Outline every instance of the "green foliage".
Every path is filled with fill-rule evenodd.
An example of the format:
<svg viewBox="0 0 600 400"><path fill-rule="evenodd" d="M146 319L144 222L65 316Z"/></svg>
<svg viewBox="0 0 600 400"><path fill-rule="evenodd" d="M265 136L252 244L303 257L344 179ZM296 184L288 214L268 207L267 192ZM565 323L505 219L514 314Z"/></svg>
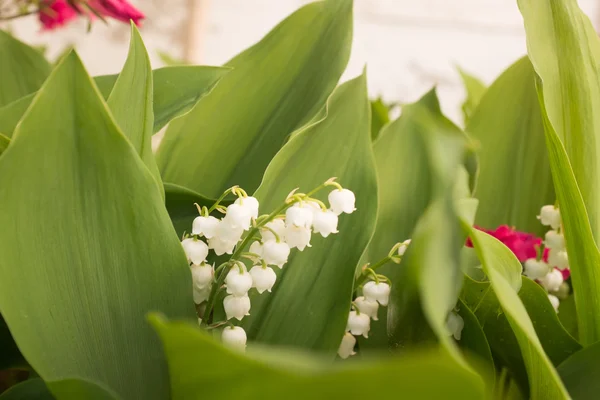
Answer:
<svg viewBox="0 0 600 400"><path fill-rule="evenodd" d="M487 89L486 85L478 78L468 73L461 68L457 67L465 89L466 97L462 105L463 119L464 124L467 125L479 103L484 95Z"/></svg>

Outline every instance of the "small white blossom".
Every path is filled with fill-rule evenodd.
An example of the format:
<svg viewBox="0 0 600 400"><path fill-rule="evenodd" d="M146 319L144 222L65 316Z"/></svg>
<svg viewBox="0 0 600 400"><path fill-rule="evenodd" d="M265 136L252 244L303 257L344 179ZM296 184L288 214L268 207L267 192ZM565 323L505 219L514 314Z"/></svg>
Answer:
<svg viewBox="0 0 600 400"><path fill-rule="evenodd" d="M405 253L407 249L411 242L411 239L408 239L401 243L401 244L398 248L398 255L402 257Z"/></svg>
<svg viewBox="0 0 600 400"><path fill-rule="evenodd" d="M338 218L337 214L330 210L323 211L322 209L317 210L319 211L314 211L313 216L313 221L312 225L314 232L321 234L324 237L326 237L333 233L337 233Z"/></svg>
<svg viewBox="0 0 600 400"><path fill-rule="evenodd" d="M540 279L547 275L550 270L549 266L545 261L534 259L536 258L532 258L525 261L524 268L524 274L531 279L535 280Z"/></svg>
<svg viewBox="0 0 600 400"><path fill-rule="evenodd" d="M565 250L565 240L563 235L554 230L549 230L545 235L545 246L553 250L560 251Z"/></svg>
<svg viewBox="0 0 600 400"><path fill-rule="evenodd" d="M208 248L213 249L218 256L222 255L226 253L228 254L232 254L234 249L237 244L237 241L229 241L223 240L218 236L212 238L208 240Z"/></svg>
<svg viewBox="0 0 600 400"><path fill-rule="evenodd" d="M552 205L544 205L541 209L538 219L540 219L541 224L546 226L550 226L554 229L559 229L561 222L560 211Z"/></svg>
<svg viewBox="0 0 600 400"><path fill-rule="evenodd" d="M200 264L205 261L208 254L209 249L207 245L203 241L192 238L185 238L181 243L186 255L188 262L192 262L194 264Z"/></svg>
<svg viewBox="0 0 600 400"><path fill-rule="evenodd" d="M285 239L290 248L296 248L300 251L303 251L305 247L311 247L310 243L311 235L311 230L307 228L290 225L286 227L285 235Z"/></svg>
<svg viewBox="0 0 600 400"><path fill-rule="evenodd" d="M356 344L356 340L354 336L348 332L345 332L341 342L338 350L338 354L342 359L346 359L351 356L356 354L354 348Z"/></svg>
<svg viewBox="0 0 600 400"><path fill-rule="evenodd" d="M258 255L260 257L262 257L263 251L263 246L260 242L256 241L252 243L249 249L249 251L250 253Z"/></svg>
<svg viewBox="0 0 600 400"><path fill-rule="evenodd" d="M290 226L299 227L310 228L312 224L313 220L313 212L310 206L304 206L296 204L286 209L286 216L285 223L287 227L292 227Z"/></svg>
<svg viewBox="0 0 600 400"><path fill-rule="evenodd" d="M250 216L250 217L255 219L258 217L259 211L259 203L257 199L253 197L249 196L250 197L239 198L233 203L236 204L240 205L245 208Z"/></svg>
<svg viewBox="0 0 600 400"><path fill-rule="evenodd" d="M240 268L236 265L231 268L227 275L225 279L225 283L227 287L227 293L232 294L239 297L246 295L252 286L253 281L250 275L247 271L245 266Z"/></svg>
<svg viewBox="0 0 600 400"><path fill-rule="evenodd" d="M548 294L548 298L556 313L558 313L558 309L560 304L560 301L558 297L554 295L550 294Z"/></svg>
<svg viewBox="0 0 600 400"><path fill-rule="evenodd" d="M239 204L233 203L227 207L226 214L222 221L229 224L233 228L240 228L243 230L247 230L250 228L252 216L247 208Z"/></svg>
<svg viewBox="0 0 600 400"><path fill-rule="evenodd" d="M245 230L241 227L232 225L231 220L226 220L228 219L224 218L219 221L216 232L216 237L217 237L226 242L239 242Z"/></svg>
<svg viewBox="0 0 600 400"><path fill-rule="evenodd" d="M217 234L217 228L219 223L218 219L212 216L205 217L203 216L199 216L194 219L192 227L192 234L196 235L200 235L205 237L209 239L213 237Z"/></svg>
<svg viewBox="0 0 600 400"><path fill-rule="evenodd" d="M225 297L223 303L225 312L228 320L232 318L235 318L241 321L245 315L250 315L249 313L251 306L250 300L247 294L246 295L238 297L239 296L229 295Z"/></svg>
<svg viewBox="0 0 600 400"><path fill-rule="evenodd" d="M389 299L390 291L390 287L388 283L382 282L368 281L363 287L363 294L365 299L377 301L381 306L387 306Z"/></svg>
<svg viewBox="0 0 600 400"><path fill-rule="evenodd" d="M269 222L265 225L268 229L261 229L260 231L263 241L276 240L275 234L269 230L270 229L273 230L281 240L285 240L285 222L281 219L276 219Z"/></svg>
<svg viewBox="0 0 600 400"><path fill-rule="evenodd" d="M353 192L347 189L336 189L329 193L328 198L332 211L338 215L345 213L350 214L356 210L355 205L355 196Z"/></svg>
<svg viewBox="0 0 600 400"><path fill-rule="evenodd" d="M206 287L211 284L214 275L213 266L203 263L199 265L193 264L191 265L191 269L194 287L198 289L202 289Z"/></svg>
<svg viewBox="0 0 600 400"><path fill-rule="evenodd" d="M346 330L357 336L362 335L366 338L368 338L368 333L370 329L370 318L367 314L361 313L360 314L355 311L351 311L348 318Z"/></svg>
<svg viewBox="0 0 600 400"><path fill-rule="evenodd" d="M221 337L223 343L229 347L239 351L244 351L246 347L247 339L246 331L242 328L237 326L231 326L223 329Z"/></svg>
<svg viewBox="0 0 600 400"><path fill-rule="evenodd" d="M560 271L556 269L552 269L547 275L539 280L540 284L549 292L554 292L559 290L561 285L563 282L563 276Z"/></svg>
<svg viewBox="0 0 600 400"><path fill-rule="evenodd" d="M253 285L261 295L265 291L271 292L271 290L275 283L277 277L275 271L270 267L263 267L259 265L252 267L249 273L252 277Z"/></svg>
<svg viewBox="0 0 600 400"><path fill-rule="evenodd" d="M200 304L208 299L209 295L210 295L211 287L207 286L203 288L198 290L195 286L193 289L193 295L194 303L196 304Z"/></svg>
<svg viewBox="0 0 600 400"><path fill-rule="evenodd" d="M285 263L287 263L290 252L290 247L287 243L283 242L277 242L272 240L264 242L262 249L263 250L262 255L263 260L269 265L275 265L282 268Z"/></svg>
<svg viewBox="0 0 600 400"><path fill-rule="evenodd" d="M379 305L378 301L373 300L369 300L362 296L355 298L354 302L356 306L360 312L367 315L375 321L379 320L377 316Z"/></svg>
<svg viewBox="0 0 600 400"><path fill-rule="evenodd" d="M456 340L461 340L462 331L464 327L464 321L461 316L454 312L450 312L447 319L446 323L446 327L449 335L453 335Z"/></svg>
<svg viewBox="0 0 600 400"><path fill-rule="evenodd" d="M548 256L548 262L551 266L556 267L561 270L569 268L568 255L566 251L558 251L551 249Z"/></svg>

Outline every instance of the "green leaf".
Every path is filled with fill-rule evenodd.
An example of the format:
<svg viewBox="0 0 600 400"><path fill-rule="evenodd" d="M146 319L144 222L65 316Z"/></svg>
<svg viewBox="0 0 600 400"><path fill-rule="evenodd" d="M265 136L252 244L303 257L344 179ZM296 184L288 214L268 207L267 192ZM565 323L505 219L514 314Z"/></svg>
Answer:
<svg viewBox="0 0 600 400"><path fill-rule="evenodd" d="M371 101L371 134L372 140L376 140L379 136L383 127L390 122L390 117L389 115L390 109L396 105L387 105L383 102L382 98L378 98L375 100Z"/></svg>
<svg viewBox="0 0 600 400"><path fill-rule="evenodd" d="M45 382L40 378L33 378L20 383L12 387L4 393L0 395L0 400L78 400L82 399L91 400L117 400L116 395L94 383L79 379L67 379L59 381L49 382Z"/></svg>
<svg viewBox="0 0 600 400"><path fill-rule="evenodd" d="M161 195L164 195L162 180L152 150L152 133L154 119L153 108L153 86L152 71L149 57L139 32L132 21L131 23L131 39L128 56L125 64L115 83L107 102L113 116L121 130L129 140L155 178Z"/></svg>
<svg viewBox="0 0 600 400"><path fill-rule="evenodd" d="M269 349L256 349L256 358L232 351L217 343L197 327L179 322L167 322L153 315L151 322L163 341L172 379L172 396L174 400L253 398L274 399L278 398L326 400L334 398L391 398L400 395L406 398L442 398L479 399L484 398L484 388L479 379L459 368L446 355L433 351L407 355L401 358L392 358L377 362L353 362L332 366L320 363L320 359L308 358L302 365L291 366L288 359L297 359L300 355L291 354L286 360L277 353L269 353Z"/></svg>
<svg viewBox="0 0 600 400"><path fill-rule="evenodd" d="M578 330L577 313L575 303L575 298L572 294L565 299L561 299L560 304L560 311L558 315L559 319L561 323L565 329L573 338L578 339L579 335Z"/></svg>
<svg viewBox="0 0 600 400"><path fill-rule="evenodd" d="M472 356L477 356L478 360L472 361L475 363L480 362L478 366L486 369L486 375L493 377L495 374L494 363L490 347L484 331L477 318L467 305L462 302L459 298L457 306L457 313L463 318L464 324L460 341L458 341L458 344L465 354L466 359L470 361Z"/></svg>
<svg viewBox="0 0 600 400"><path fill-rule="evenodd" d="M370 138L369 103L367 98L366 79L364 74L336 88L328 103L328 115L323 121L302 130L291 139L274 158L267 169L263 182L255 195L259 199L262 210L270 212L280 206L290 191L297 187L306 193L332 177L339 177L339 183L355 193L357 211L350 215L341 215L337 234L324 238L314 234L311 241L312 246L301 252L293 250L288 263L278 274L277 282L272 293L253 296L251 315L242 322L251 339L265 343L301 347L324 351L333 357L336 353L345 328L350 307L355 271L360 257L373 233L377 209L377 182ZM326 201L328 190L323 190L314 196Z"/></svg>
<svg viewBox="0 0 600 400"><path fill-rule="evenodd" d="M0 400L54 400L55 398L48 389L44 381L40 378L34 378L22 382L9 388L8 390L0 394Z"/></svg>
<svg viewBox="0 0 600 400"><path fill-rule="evenodd" d="M466 130L479 144L478 152L480 169L478 182L474 196L480 200L476 221L476 225L491 229L504 225L513 226L520 230L541 235L546 231L536 218L542 206L554 203L555 197L544 139L544 128L535 86L535 73L528 58L522 58L505 71L488 89L468 122Z"/></svg>
<svg viewBox="0 0 600 400"><path fill-rule="evenodd" d="M119 130L77 56L72 52L62 60L37 95L14 135L11 145L0 158L0 179L11 191L0 191L0 226L13 228L0 230L0 309L23 355L44 380L52 381L78 377L99 383L124 398L165 399L168 395L167 368L156 336L143 317L148 311L158 310L177 318L195 318L191 289L191 276L185 257L171 224L153 178L129 142Z"/></svg>
<svg viewBox="0 0 600 400"><path fill-rule="evenodd" d="M573 399L578 400L592 400L597 398L600 390L600 361L600 341L574 354L560 365L557 369L564 383Z"/></svg>
<svg viewBox="0 0 600 400"><path fill-rule="evenodd" d="M352 0L327 0L310 4L297 11L281 23L259 42L230 61L226 65L235 68L219 84L210 96L201 101L188 115L171 123L156 154L164 181L184 186L205 196L216 198L226 189L234 185L239 185L249 192L256 190L270 161L293 131L307 123L322 107L345 69L350 53L352 30Z"/></svg>
<svg viewBox="0 0 600 400"><path fill-rule="evenodd" d="M466 98L462 106L463 116L465 125L467 124L485 93L487 88L485 84L478 78L468 73L460 67L456 67L461 77L466 93Z"/></svg>
<svg viewBox="0 0 600 400"><path fill-rule="evenodd" d="M39 89L51 71L51 67L40 52L16 39L12 36L4 31L0 30L0 108L14 101Z"/></svg>
<svg viewBox="0 0 600 400"><path fill-rule="evenodd" d="M468 230L484 270L489 279L491 287L494 292L511 328L515 335L526 367L531 398L538 399L569 399L568 394L540 341L525 307L517 294L521 288L521 265L513 253L499 241L486 233L472 228L466 224L462 225Z"/></svg>
<svg viewBox="0 0 600 400"><path fill-rule="evenodd" d="M198 66L180 66L178 67L169 67L153 70L153 80L154 84L153 95L153 108L154 116L153 133L157 132L173 119L182 115L189 111L199 100L210 92L224 75L228 73L229 68ZM35 94L31 94L0 108L0 131L10 138L17 124L29 106ZM106 75L94 78L103 97L108 98L119 75Z"/></svg>
<svg viewBox="0 0 600 400"><path fill-rule="evenodd" d="M10 139L5 136L1 134L0 135L0 155L7 149L10 142Z"/></svg>

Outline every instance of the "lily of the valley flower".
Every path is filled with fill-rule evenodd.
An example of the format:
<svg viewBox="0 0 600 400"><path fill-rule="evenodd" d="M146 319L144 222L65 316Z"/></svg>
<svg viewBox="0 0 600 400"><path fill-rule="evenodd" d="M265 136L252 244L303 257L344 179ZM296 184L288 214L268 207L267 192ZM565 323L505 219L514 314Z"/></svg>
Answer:
<svg viewBox="0 0 600 400"><path fill-rule="evenodd" d="M556 267L561 270L569 268L568 256L567 252L563 250L559 250L551 249L548 256L548 261L551 265Z"/></svg>
<svg viewBox="0 0 600 400"><path fill-rule="evenodd" d="M554 295L550 294L548 294L548 298L556 313L558 313L558 309L560 304L560 301L558 297Z"/></svg>
<svg viewBox="0 0 600 400"><path fill-rule="evenodd" d="M296 204L286 210L285 225L288 227L301 227L305 228L310 229L313 221L313 212L310 206L305 206Z"/></svg>
<svg viewBox="0 0 600 400"><path fill-rule="evenodd" d="M540 279L546 276L550 270L549 266L546 262L534 258L526 260L524 267L524 274L531 279L535 280Z"/></svg>
<svg viewBox="0 0 600 400"><path fill-rule="evenodd" d="M341 342L338 350L338 354L340 358L345 359L351 356L356 354L354 350L356 343L356 339L350 332L345 332Z"/></svg>
<svg viewBox="0 0 600 400"><path fill-rule="evenodd" d="M192 234L206 237L208 239L212 238L217 235L218 231L217 230L220 221L216 218L212 216L204 217L206 216L199 216L194 219L192 227Z"/></svg>
<svg viewBox="0 0 600 400"><path fill-rule="evenodd" d="M312 225L314 232L318 233L325 237L338 232L337 228L338 222L338 215L332 211L328 210L324 211L319 208L318 210L314 211L313 216L313 221Z"/></svg>
<svg viewBox="0 0 600 400"><path fill-rule="evenodd" d="M263 251L263 246L260 242L256 241L252 243L249 249L249 252L256 255L260 257L262 257Z"/></svg>
<svg viewBox="0 0 600 400"><path fill-rule="evenodd" d="M560 287L563 282L563 276L561 272L557 269L553 269L548 274L539 280L540 283L547 291L552 292L559 291Z"/></svg>
<svg viewBox="0 0 600 400"><path fill-rule="evenodd" d="M354 302L356 306L361 314L366 314L375 321L379 320L377 316L379 305L378 301L373 300L368 300L363 296L355 298Z"/></svg>
<svg viewBox="0 0 600 400"><path fill-rule="evenodd" d="M210 286L206 286L206 287L199 289L195 287L193 289L193 295L194 303L196 304L200 304L207 300L210 294L211 290Z"/></svg>
<svg viewBox="0 0 600 400"><path fill-rule="evenodd" d="M545 246L553 250L557 251L561 251L565 250L565 240L563 235L554 230L549 230L545 235Z"/></svg>
<svg viewBox="0 0 600 400"><path fill-rule="evenodd" d="M193 282L195 288L199 290L203 289L210 285L213 279L214 273L213 266L203 263L198 265L194 264L191 265L191 269Z"/></svg>
<svg viewBox="0 0 600 400"><path fill-rule="evenodd" d="M264 242L265 241L276 240L276 238L272 231L274 231L281 240L285 240L285 222L281 219L276 219L269 222L264 226L269 229L261 229L260 233Z"/></svg>
<svg viewBox="0 0 600 400"><path fill-rule="evenodd" d="M398 248L398 252L397 250L398 256L402 257L405 253L407 249L411 242L411 240L410 239L406 239Z"/></svg>
<svg viewBox="0 0 600 400"><path fill-rule="evenodd" d="M240 351L244 351L246 347L247 339L246 331L242 328L237 326L230 326L223 329L221 337L222 342L229 347Z"/></svg>
<svg viewBox="0 0 600 400"><path fill-rule="evenodd" d="M251 275L247 271L245 266L239 267L236 265L229 271L225 279L226 288L228 294L232 294L239 297L246 295L252 286L253 282Z"/></svg>
<svg viewBox="0 0 600 400"><path fill-rule="evenodd" d="M277 277L275 271L270 267L265 267L257 265L257 266L252 267L249 273L252 278L252 287L256 288L259 293L260 294L266 291L270 292L276 281Z"/></svg>
<svg viewBox="0 0 600 400"><path fill-rule="evenodd" d="M307 247L311 247L310 243L311 235L311 229L304 227L300 227L292 225L287 225L285 232L285 239L290 248L296 248L300 251L302 251Z"/></svg>
<svg viewBox="0 0 600 400"><path fill-rule="evenodd" d="M230 228L237 229L247 230L250 228L252 216L251 211L246 207L236 203L233 203L227 207L226 214L222 221L228 224Z"/></svg>
<svg viewBox="0 0 600 400"><path fill-rule="evenodd" d="M237 241L231 241L223 240L220 236L216 236L208 240L208 247L213 250L214 250L216 255L220 256L226 253L228 254L232 254L234 249L237 244Z"/></svg>
<svg viewBox="0 0 600 400"><path fill-rule="evenodd" d="M208 254L209 249L207 245L203 241L192 238L185 238L181 243L185 253L188 261L198 265L204 262Z"/></svg>
<svg viewBox="0 0 600 400"><path fill-rule="evenodd" d="M251 306L250 300L247 294L242 296L229 295L225 297L223 303L225 312L228 320L232 318L235 318L239 320L243 320L244 316L250 315L249 313Z"/></svg>
<svg viewBox="0 0 600 400"><path fill-rule="evenodd" d="M390 287L388 283L382 282L368 281L363 287L363 294L366 300L373 300L379 302L379 304L383 306L387 306L389 299L390 291Z"/></svg>
<svg viewBox="0 0 600 400"><path fill-rule="evenodd" d="M347 189L336 189L329 193L328 198L332 211L338 215L345 213L350 214L356 210L355 205L355 196L353 192Z"/></svg>
<svg viewBox="0 0 600 400"><path fill-rule="evenodd" d="M258 217L259 213L259 203L257 199L253 197L249 196L247 197L239 198L233 203L244 207L250 216L250 217L255 219Z"/></svg>
<svg viewBox="0 0 600 400"><path fill-rule="evenodd" d="M349 314L346 330L351 332L351 334L356 336L361 335L368 339L368 333L370 329L370 317L366 314L355 311L351 311Z"/></svg>
<svg viewBox="0 0 600 400"><path fill-rule="evenodd" d="M461 340L462 331L464 327L464 321L462 317L456 313L452 311L448 315L446 323L447 331L448 329L448 334L453 336L457 340Z"/></svg>
<svg viewBox="0 0 600 400"><path fill-rule="evenodd" d="M538 218L543 226L550 226L554 229L558 229L561 224L561 218L559 209L551 205L546 205L541 208L540 214Z"/></svg>
<svg viewBox="0 0 600 400"><path fill-rule="evenodd" d="M262 249L262 258L266 264L271 265L275 265L282 268L285 263L287 263L290 252L290 247L288 243L282 242L277 242L273 240L264 242Z"/></svg>

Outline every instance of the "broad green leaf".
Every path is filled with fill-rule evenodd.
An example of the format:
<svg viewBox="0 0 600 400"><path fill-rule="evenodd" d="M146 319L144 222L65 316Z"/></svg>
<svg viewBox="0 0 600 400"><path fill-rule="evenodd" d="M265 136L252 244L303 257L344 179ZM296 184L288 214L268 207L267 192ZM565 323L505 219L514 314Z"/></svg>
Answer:
<svg viewBox="0 0 600 400"><path fill-rule="evenodd" d="M457 69L462 79L466 94L466 98L462 105L463 117L463 123L467 124L487 89L486 85L478 78L468 73L459 66Z"/></svg>
<svg viewBox="0 0 600 400"><path fill-rule="evenodd" d="M569 396L552 363L541 344L534 327L525 307L517 294L521 287L521 265L512 252L499 241L486 233L472 228L466 224L462 225L467 228L485 272L489 279L491 287L494 292L511 328L515 335L526 367L531 399L568 399Z"/></svg>
<svg viewBox="0 0 600 400"><path fill-rule="evenodd" d="M536 218L543 205L554 203L555 197L544 139L544 128L535 86L535 73L528 58L522 58L505 71L488 89L475 110L466 127L467 133L479 143L478 150L480 173L474 196L480 200L476 221L476 225L491 229L504 225L513 226L520 230L541 235L546 231Z"/></svg>
<svg viewBox="0 0 600 400"><path fill-rule="evenodd" d="M0 400L78 400L82 399L89 400L117 400L116 395L93 383L80 379L67 379L59 381L49 382L45 382L40 378L33 378L18 384L11 388L0 396Z"/></svg>
<svg viewBox="0 0 600 400"><path fill-rule="evenodd" d="M574 354L560 365L557 369L564 383L573 399L578 400L592 400L597 398L600 390L600 341Z"/></svg>
<svg viewBox="0 0 600 400"><path fill-rule="evenodd" d="M10 142L10 139L5 136L1 134L0 135L0 155L6 150Z"/></svg>
<svg viewBox="0 0 600 400"><path fill-rule="evenodd" d="M203 100L186 116L171 123L156 155L164 181L184 186L205 196L216 198L226 189L234 185L239 185L250 193L257 189L267 166L291 133L305 124L321 109L340 78L349 58L352 33L352 0L326 0L307 5L294 13L276 27L258 43L225 64L234 68L219 84L211 94Z"/></svg>
<svg viewBox="0 0 600 400"><path fill-rule="evenodd" d="M375 100L371 100L371 136L372 140L376 140L381 132L382 128L390 122L390 118L389 113L391 108L395 106L394 104L390 105L386 105L383 101L381 97L380 97Z"/></svg>
<svg viewBox="0 0 600 400"><path fill-rule="evenodd" d="M459 347L464 351L468 360L473 356L477 356L481 362L480 366L487 369L487 375L494 377L495 372L494 363L490 347L484 332L477 318L470 309L460 298L457 305L457 312L463 319L464 323L464 327L462 331L461 338L458 342Z"/></svg>
<svg viewBox="0 0 600 400"><path fill-rule="evenodd" d="M9 388L8 390L0 394L0 400L55 400L55 398L48 389L44 381L40 378L34 378L22 382Z"/></svg>
<svg viewBox="0 0 600 400"><path fill-rule="evenodd" d="M579 335L578 330L577 313L575 303L575 297L571 294L570 296L560 302L560 311L558 315L559 319L561 323L565 329L573 338L578 339Z"/></svg>
<svg viewBox="0 0 600 400"><path fill-rule="evenodd" d="M259 199L262 212L271 212L281 205L288 194L295 188L308 192L332 177L338 177L339 184L355 192L357 211L350 215L340 214L338 232L324 239L315 233L312 237L310 247L301 252L293 249L288 263L279 273L273 292L251 296L252 304L251 315L241 322L251 339L260 342L321 350L334 357L336 353L346 325L351 299L355 268L373 232L377 211L377 182L370 138L369 102L367 98L366 79L364 74L336 88L328 103L328 116L321 122L307 127L292 138L273 159L266 171L264 180L255 195ZM324 189L315 196L325 202L330 189Z"/></svg>
<svg viewBox="0 0 600 400"><path fill-rule="evenodd" d="M4 31L0 30L0 108L24 96L34 92L39 89L51 71L51 66L44 58L42 54L33 48L23 43Z"/></svg>
<svg viewBox="0 0 600 400"><path fill-rule="evenodd" d="M334 366L320 362L318 358L305 360L304 366L290 365L288 360L266 348L256 349L256 357L252 357L251 346L247 355L232 351L215 342L210 336L190 324L175 322L167 322L153 315L151 322L163 341L172 379L172 400L253 398L303 400L308 398L316 400L351 398L417 398L480 399L485 397L483 385L479 379L461 369L447 356L436 351L409 354L401 358L390 358L376 362L357 362L339 363ZM298 358L292 354L289 358Z"/></svg>
<svg viewBox="0 0 600 400"><path fill-rule="evenodd" d="M560 208L571 272L571 277L578 319L579 340L585 346L600 340L600 253L593 236L593 228L590 224L583 197L567 153L558 136L544 113L547 149L559 204L565 206ZM540 103L545 105L545 100L540 90Z"/></svg>
<svg viewBox="0 0 600 400"><path fill-rule="evenodd" d="M153 70L153 80L154 84L153 95L153 108L154 116L153 133L157 132L173 119L186 113L203 97L209 93L224 75L228 73L229 69L220 67L192 66L180 66L178 67L169 67ZM29 106L35 95L31 94L0 108L0 131L10 138L17 124ZM94 78L103 97L108 98L119 75L106 75Z"/></svg>
<svg viewBox="0 0 600 400"><path fill-rule="evenodd" d="M117 127L99 93L76 55L72 52L61 61L37 95L16 131L11 144L0 159L0 179L10 190L0 192L0 242L0 310L25 358L45 381L54 381L77 377L99 383L124 398L164 399L168 394L167 368L156 336L143 317L148 311L158 310L177 318L195 318L191 292L191 276L182 250L171 224L153 178L129 142Z"/></svg>
<svg viewBox="0 0 600 400"><path fill-rule="evenodd" d="M153 86L152 71L148 55L140 34L132 21L131 23L131 38L128 57L123 69L119 75L108 98L107 103L115 120L124 134L129 140L156 180L161 194L164 195L162 180L152 150L152 140L154 116L152 107L153 101Z"/></svg>

